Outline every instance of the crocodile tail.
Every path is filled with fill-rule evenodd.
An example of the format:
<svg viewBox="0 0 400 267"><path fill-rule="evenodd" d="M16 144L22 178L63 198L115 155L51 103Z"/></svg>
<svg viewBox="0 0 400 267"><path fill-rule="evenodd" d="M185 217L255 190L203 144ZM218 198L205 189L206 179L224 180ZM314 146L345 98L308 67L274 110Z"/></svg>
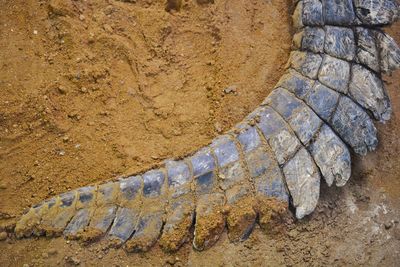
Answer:
<svg viewBox="0 0 400 267"><path fill-rule="evenodd" d="M268 232L277 232L289 217L289 206L293 207L296 218L301 219L314 211L319 199L321 179L329 186L344 186L351 176L351 151L363 155L377 147L378 141L374 121L384 122L390 119L391 107L389 98L381 78L382 73L388 73L400 67L400 49L392 38L382 31L380 27L394 22L399 16L399 4L394 0L371 1L355 0L330 1L326 0L294 1L296 6L293 17L296 33L293 40L293 48L286 71L271 94L250 114L229 132L214 139L211 144L181 160L168 160L157 169L106 183L85 187L62 194L32 207L22 215L15 228L16 237L28 237L32 235L60 236L87 241L103 239L115 246L122 246L129 251L146 251L157 242L167 251L176 251L191 238L195 249L204 250L216 243L226 228L231 242L245 241L257 223Z"/></svg>

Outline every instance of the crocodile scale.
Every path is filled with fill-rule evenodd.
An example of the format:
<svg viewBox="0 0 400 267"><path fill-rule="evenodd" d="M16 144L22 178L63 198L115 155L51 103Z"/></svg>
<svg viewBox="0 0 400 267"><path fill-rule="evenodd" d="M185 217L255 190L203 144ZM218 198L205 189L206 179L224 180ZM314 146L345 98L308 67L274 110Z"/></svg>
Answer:
<svg viewBox="0 0 400 267"><path fill-rule="evenodd" d="M293 25L296 31L293 38L293 48L287 66L287 70L269 96L250 114L230 131L214 139L211 144L180 160L166 160L156 169L116 180L77 189L54 197L32 207L24 213L16 224L15 233L18 238L34 236L59 236L86 241L105 240L115 246L120 246L131 252L148 251L157 241L165 251L176 251L193 236L193 247L197 250L204 250L216 243L226 228L231 242L244 241L251 233L256 224L270 233L276 230L290 214L289 207L293 209L298 220L314 212L318 202L321 182L340 187L345 185L351 175L351 152L363 155L377 148L378 140L374 121L384 122L390 119L392 110L390 100L381 78L382 73L388 73L400 67L400 49L393 39L380 28L395 22L400 15L399 5L396 0L294 0Z"/></svg>

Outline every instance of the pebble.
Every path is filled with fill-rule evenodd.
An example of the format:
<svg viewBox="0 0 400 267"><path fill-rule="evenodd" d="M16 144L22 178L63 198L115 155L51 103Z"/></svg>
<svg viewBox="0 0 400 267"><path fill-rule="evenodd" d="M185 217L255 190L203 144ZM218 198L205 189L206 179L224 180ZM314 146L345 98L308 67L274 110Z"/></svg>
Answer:
<svg viewBox="0 0 400 267"><path fill-rule="evenodd" d="M58 88L57 89L60 94L66 94L66 90L64 86L58 86Z"/></svg>
<svg viewBox="0 0 400 267"><path fill-rule="evenodd" d="M109 25L108 24L104 24L103 28L105 28L103 29L109 33L112 33L113 32L113 28Z"/></svg>
<svg viewBox="0 0 400 267"><path fill-rule="evenodd" d="M216 122L214 126L215 126L215 130L219 133L221 133L223 130L221 124L218 122Z"/></svg>
<svg viewBox="0 0 400 267"><path fill-rule="evenodd" d="M51 255L55 255L59 252L54 248L52 248L48 250L48 254Z"/></svg>
<svg viewBox="0 0 400 267"><path fill-rule="evenodd" d="M214 3L214 0L197 0L197 3L200 4L210 4Z"/></svg>
<svg viewBox="0 0 400 267"><path fill-rule="evenodd" d="M206 64L210 66L211 66L215 65L215 61L213 60L211 60L206 63Z"/></svg>
<svg viewBox="0 0 400 267"><path fill-rule="evenodd" d="M393 226L391 222L386 222L384 225L385 229L388 230L391 228L393 227L391 226Z"/></svg>
<svg viewBox="0 0 400 267"><path fill-rule="evenodd" d="M166 9L168 11L174 10L179 11L181 9L182 3L180 0L167 0L167 4Z"/></svg>
<svg viewBox="0 0 400 267"><path fill-rule="evenodd" d="M8 236L6 232L0 232L0 241L2 241L6 240Z"/></svg>
<svg viewBox="0 0 400 267"><path fill-rule="evenodd" d="M107 15L109 15L114 12L114 7L111 5L110 5L106 7L104 13Z"/></svg>
<svg viewBox="0 0 400 267"><path fill-rule="evenodd" d="M90 44L95 42L95 40L94 36L89 36L88 39L88 43Z"/></svg>
<svg viewBox="0 0 400 267"><path fill-rule="evenodd" d="M296 239L298 235L299 234L297 230L293 229L295 230L292 230L288 233L289 237Z"/></svg>
<svg viewBox="0 0 400 267"><path fill-rule="evenodd" d="M65 261L68 263L76 265L80 265L81 261L80 263L80 260L76 257L67 256L66 258L65 256Z"/></svg>
<svg viewBox="0 0 400 267"><path fill-rule="evenodd" d="M224 93L226 94L229 94L233 93L233 94L237 93L237 87L233 85L234 86L230 86L224 89Z"/></svg>
<svg viewBox="0 0 400 267"><path fill-rule="evenodd" d="M166 262L167 264L174 265L176 261L176 259L175 258L171 256L171 257L166 260Z"/></svg>

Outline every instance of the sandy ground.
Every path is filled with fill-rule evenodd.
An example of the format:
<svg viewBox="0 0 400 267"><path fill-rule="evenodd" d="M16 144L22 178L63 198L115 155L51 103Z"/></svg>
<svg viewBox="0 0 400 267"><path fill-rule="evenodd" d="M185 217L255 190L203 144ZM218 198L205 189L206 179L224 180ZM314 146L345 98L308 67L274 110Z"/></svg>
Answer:
<svg viewBox="0 0 400 267"><path fill-rule="evenodd" d="M164 1L139 1L132 3L113 1L68 1L0 0L0 90L0 227L8 227L25 208L46 198L73 188L146 169L166 158L188 154L210 141L215 136L239 121L267 95L282 73L290 48L289 8L285 1L261 1L221 0L212 5L199 5L187 0L179 12L166 12ZM53 266L57 265L106 266L276 266L368 265L395 266L400 262L400 143L398 139L400 127L400 71L384 78L394 105L394 118L385 125L379 125L381 143L377 151L362 159L355 156L353 177L349 185L342 189L323 187L321 201L315 213L305 220L288 226L284 234L272 237L257 228L249 240L239 244L230 244L225 234L216 246L202 253L194 252L189 244L173 255L164 254L157 246L146 254L128 254L120 249L105 249L101 242L86 246L60 238L15 240L10 238L0 242L0 266ZM388 29L400 41L400 24Z"/></svg>

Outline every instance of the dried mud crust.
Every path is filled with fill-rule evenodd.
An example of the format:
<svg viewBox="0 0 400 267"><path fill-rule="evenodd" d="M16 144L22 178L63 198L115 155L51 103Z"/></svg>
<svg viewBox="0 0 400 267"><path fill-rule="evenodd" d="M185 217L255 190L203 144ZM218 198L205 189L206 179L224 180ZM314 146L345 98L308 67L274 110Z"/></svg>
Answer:
<svg viewBox="0 0 400 267"><path fill-rule="evenodd" d="M250 234L255 224L257 214L254 208L254 203L255 199L251 197L246 198L242 199L237 202L233 205L226 208L227 218L226 220L229 233L229 239L233 242L237 242L247 238Z"/></svg>
<svg viewBox="0 0 400 267"><path fill-rule="evenodd" d="M92 228L88 228L83 231L78 233L76 238L73 239L76 239L81 240L83 243L88 244L99 240L104 234L100 230Z"/></svg>
<svg viewBox="0 0 400 267"><path fill-rule="evenodd" d="M293 223L293 218L288 208L287 203L279 201L279 200L271 198L259 198L256 203L257 203L256 209L259 213L259 223L261 228L269 235L274 235L283 234L285 230L287 230L286 226Z"/></svg>
<svg viewBox="0 0 400 267"><path fill-rule="evenodd" d="M218 240L220 236L223 232L225 228L225 215L224 211L222 207L218 207L204 215L200 218L196 218L196 227L193 240L193 245L196 249L201 251L209 248L215 244Z"/></svg>
<svg viewBox="0 0 400 267"><path fill-rule="evenodd" d="M193 223L193 219L189 216L185 216L185 219L183 220L178 224L176 226L173 230L167 233L164 232L162 236L159 241L159 245L166 251L169 252L173 252L178 250L185 242L189 240L190 236L190 230ZM184 214L187 215L189 214Z"/></svg>

